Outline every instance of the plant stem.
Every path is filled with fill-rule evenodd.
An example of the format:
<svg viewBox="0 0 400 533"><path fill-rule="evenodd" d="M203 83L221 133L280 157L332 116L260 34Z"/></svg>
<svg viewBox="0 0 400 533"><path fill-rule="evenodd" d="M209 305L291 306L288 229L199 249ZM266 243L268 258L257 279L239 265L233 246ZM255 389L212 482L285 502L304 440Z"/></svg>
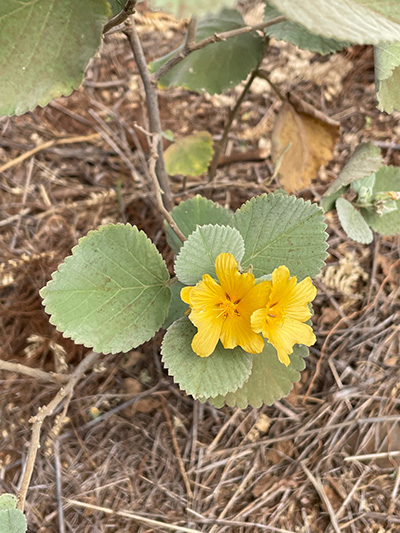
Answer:
<svg viewBox="0 0 400 533"><path fill-rule="evenodd" d="M256 73L257 76L262 78L268 82L268 83L276 94L280 99L282 102L288 101L287 97L281 93L281 92L275 84L270 80L266 71L262 69L259 69Z"/></svg>
<svg viewBox="0 0 400 533"><path fill-rule="evenodd" d="M137 0L127 0L124 6L120 12L109 20L105 25L103 29L103 34L106 33L114 27L118 25L123 23L127 18L135 12L135 7L137 3Z"/></svg>
<svg viewBox="0 0 400 533"><path fill-rule="evenodd" d="M257 69L251 73L250 77L242 91L234 107L230 112L227 123L226 123L221 140L220 140L215 149L212 161L211 162L208 174L209 181L211 181L215 178L217 170L220 157L225 147L232 124L244 99L257 75Z"/></svg>
<svg viewBox="0 0 400 533"><path fill-rule="evenodd" d="M173 56L156 72L152 76L153 81L157 82L171 69L178 64L192 52L202 49L210 44L227 40L249 32L261 30L265 28L284 21L286 20L286 16L280 16L267 22L263 22L253 26L245 26L237 29L219 33L215 33L209 37L208 37L197 43L191 42L187 38L183 50L178 50L174 56Z"/></svg>
<svg viewBox="0 0 400 533"><path fill-rule="evenodd" d="M171 211L173 207L173 202L167 173L165 167L162 142L162 131L158 101L157 88L153 85L141 43L134 20L133 20L130 29L124 32L128 37L135 59L140 76L142 80L146 96L146 101L148 113L150 129L151 134L156 135L157 143L157 153L158 155L155 168L157 179L163 195L163 204L168 211Z"/></svg>
<svg viewBox="0 0 400 533"><path fill-rule="evenodd" d="M14 363L0 360L0 370L4 370L21 374L29 376L34 378L38 381L54 383L58 383L59 384L68 381L69 376L64 374L51 373L45 372L39 369L26 366L19 363Z"/></svg>

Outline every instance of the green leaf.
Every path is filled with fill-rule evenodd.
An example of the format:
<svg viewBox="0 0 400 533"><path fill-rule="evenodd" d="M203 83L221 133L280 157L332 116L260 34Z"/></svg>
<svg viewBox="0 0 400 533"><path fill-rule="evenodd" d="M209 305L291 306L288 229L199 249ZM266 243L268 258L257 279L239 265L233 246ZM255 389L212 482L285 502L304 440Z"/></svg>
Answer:
<svg viewBox="0 0 400 533"><path fill-rule="evenodd" d="M151 6L160 10L174 14L178 18L190 17L192 15L203 15L209 12L215 11L223 7L233 7L235 3L233 0L201 0L200 2L197 0L151 0Z"/></svg>
<svg viewBox="0 0 400 533"><path fill-rule="evenodd" d="M126 0L108 0L109 3L111 8L111 16L114 16L120 13L124 7L126 3Z"/></svg>
<svg viewBox="0 0 400 533"><path fill-rule="evenodd" d="M198 92L221 93L243 81L251 71L258 66L263 54L263 39L255 32L249 32L227 40L211 44L200 50L193 52L167 73L160 81L160 86L164 88L180 86ZM242 16L235 10L224 9L217 15L209 15L198 22L195 41L198 42L214 34L236 29L245 26ZM168 59L180 51L184 47L183 43L178 49L163 57L151 63L149 67L152 72L156 72Z"/></svg>
<svg viewBox="0 0 400 533"><path fill-rule="evenodd" d="M350 202L343 198L339 198L336 202L337 213L341 224L347 235L352 239L360 243L365 244L372 242L373 238L372 232L367 223L362 215Z"/></svg>
<svg viewBox="0 0 400 533"><path fill-rule="evenodd" d="M378 109L390 113L395 109L400 111L400 43L382 43L375 47L375 71L376 93L378 104Z"/></svg>
<svg viewBox="0 0 400 533"><path fill-rule="evenodd" d="M212 136L206 131L202 131L179 139L177 139L175 143L169 146L164 153L165 163L167 172L171 175L180 174L187 176L198 176L206 172L214 152Z"/></svg>
<svg viewBox="0 0 400 533"><path fill-rule="evenodd" d="M183 317L188 309L188 304L182 301L180 294L181 290L184 286L180 281L176 280L170 287L172 295L171 303L169 309L168 315L162 327L166 329L174 322L179 319Z"/></svg>
<svg viewBox="0 0 400 533"><path fill-rule="evenodd" d="M69 0L58 1L50 0L8 0L0 3L0 69L1 73L0 94L0 115L22 114L38 105L45 106L51 99L64 95L68 95L81 84L87 64L98 48L101 42L103 27L110 15L110 7L107 0L87 0L83 1Z"/></svg>
<svg viewBox="0 0 400 533"><path fill-rule="evenodd" d="M197 228L188 238L183 245L175 262L175 272L178 279L183 283L187 285L195 285L202 279L203 274L208 274L216 279L215 266L215 260L220 253L231 253L239 263L242 258L244 253L244 244L242 236L236 229L227 226L211 225L204 225Z"/></svg>
<svg viewBox="0 0 400 533"><path fill-rule="evenodd" d="M227 350L219 343L211 356L201 357L195 354L191 347L191 342L197 330L191 323L188 318L184 317L176 322L168 329L163 341L161 350L163 362L169 373L180 387L195 398L215 396L220 394L224 395L228 392L233 392L243 385L250 375L254 356L245 352L239 347Z"/></svg>
<svg viewBox="0 0 400 533"><path fill-rule="evenodd" d="M330 39L311 33L304 26L288 20L265 28L265 32L268 36L273 37L278 40L283 40L291 43L302 49L308 50L312 52L317 52L323 55L339 51L352 44L348 41L338 41L334 39ZM271 6L266 1L265 21L269 21L282 15L279 11Z"/></svg>
<svg viewBox="0 0 400 533"><path fill-rule="evenodd" d="M358 180L355 180L352 184L353 189L356 194L359 194L362 189L363 188L367 188L373 190L373 189L375 182L376 177L375 173Z"/></svg>
<svg viewBox="0 0 400 533"><path fill-rule="evenodd" d="M196 196L188 200L182 202L172 210L171 215L181 231L187 237L199 226L207 224L229 225L233 216L231 212L212 201L207 199L200 195ZM182 243L165 221L165 226L168 243L176 254L178 253L182 245Z"/></svg>
<svg viewBox="0 0 400 533"><path fill-rule="evenodd" d="M305 0L301 2L297 0L269 0L270 3L292 21L304 26L312 33L329 38L348 41L358 44L377 44L383 41L393 42L400 41L400 2L391 0Z"/></svg>
<svg viewBox="0 0 400 533"><path fill-rule="evenodd" d="M291 362L288 368L279 361L275 348L267 342L263 351L263 353L253 355L253 367L249 378L239 390L212 398L206 398L204 394L200 401L208 401L219 408L226 404L232 407L236 406L243 409L249 405L254 408L258 408L263 404L270 405L275 401L288 395L292 388L294 383L298 382L300 378L300 373L305 367L304 359L308 354L308 347L301 345L295 345L290 356Z"/></svg>
<svg viewBox="0 0 400 533"><path fill-rule="evenodd" d="M342 196L348 190L350 186L346 185L341 187L335 192L329 195L324 194L320 200L320 204L324 211L326 213L334 209L335 208L336 200Z"/></svg>
<svg viewBox="0 0 400 533"><path fill-rule="evenodd" d="M337 179L333 182L329 188L323 196L324 199L336 192L342 187L351 184L353 181L361 179L370 175L378 170L382 166L383 162L380 149L371 142L368 142L359 144L345 166L339 174Z"/></svg>
<svg viewBox="0 0 400 533"><path fill-rule="evenodd" d="M286 265L289 269L292 276L296 275L299 281L307 276L316 276L322 267L327 256L326 250L327 246L323 210L316 205L293 196L285 196L278 194L263 195L253 198L236 211L232 225L242 234L245 245L245 254L241 263L244 269L252 264L255 277L260 277L271 272L282 265Z"/></svg>
<svg viewBox="0 0 400 533"><path fill-rule="evenodd" d="M373 211L368 209L363 209L360 211L371 228L383 235L393 235L400 234L400 200L396 200L397 210L386 214L380 215ZM400 168L392 166L384 166L376 173L373 191L373 195L386 191L400 191Z"/></svg>
<svg viewBox="0 0 400 533"><path fill-rule="evenodd" d="M25 533L27 529L27 522L25 516L21 511L16 509L17 499L14 495L6 493L0 496L0 533Z"/></svg>
<svg viewBox="0 0 400 533"><path fill-rule="evenodd" d="M72 253L53 275L53 279L40 291L47 313L52 315L50 320L64 336L93 349L98 352L109 353L125 352L150 339L163 323L167 315L171 297L171 292L168 286L169 276L166 266L160 254L145 234L129 224L118 224L103 227L96 231L92 231L73 248Z"/></svg>

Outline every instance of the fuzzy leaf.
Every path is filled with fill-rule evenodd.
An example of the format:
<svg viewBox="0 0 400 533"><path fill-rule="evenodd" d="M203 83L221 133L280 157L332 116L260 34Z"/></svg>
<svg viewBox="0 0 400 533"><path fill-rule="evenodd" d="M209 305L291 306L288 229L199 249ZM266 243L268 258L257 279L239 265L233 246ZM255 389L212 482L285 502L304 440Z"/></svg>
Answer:
<svg viewBox="0 0 400 533"><path fill-rule="evenodd" d="M197 195L190 199L183 201L171 211L171 215L183 234L187 237L199 226L210 224L229 225L234 214L212 201L207 199L200 195ZM165 226L168 243L176 254L183 244L165 221Z"/></svg>
<svg viewBox="0 0 400 533"><path fill-rule="evenodd" d="M183 317L188 309L188 305L181 299L180 295L181 289L185 286L178 280L170 286L172 296L171 303L169 309L168 315L162 327L166 329L174 322L179 319Z"/></svg>
<svg viewBox="0 0 400 533"><path fill-rule="evenodd" d="M299 281L307 276L316 276L322 267L327 256L326 250L327 246L323 210L316 205L293 196L286 196L279 194L263 195L253 198L236 211L232 224L242 234L245 245L245 254L241 262L243 269L251 265L256 278L270 273L281 265L285 265L289 268L291 275L296 275Z"/></svg>
<svg viewBox="0 0 400 533"><path fill-rule="evenodd" d="M275 348L267 342L263 351L263 353L253 355L253 367L249 378L238 391L212 398L201 397L200 401L208 401L219 408L226 404L232 407L236 406L243 409L250 405L254 408L258 408L263 404L270 405L275 401L288 395L292 388L294 383L298 382L300 378L300 373L305 367L304 358L309 354L308 347L301 345L295 345L293 353L290 356L291 362L288 368L279 361Z"/></svg>
<svg viewBox="0 0 400 533"><path fill-rule="evenodd" d="M203 274L208 274L216 279L215 266L215 260L219 254L225 252L232 254L239 263L244 253L244 244L243 239L239 231L234 228L226 226L213 225L209 225L199 226L189 237L183 245L175 262L175 272L178 279L183 283L187 285L195 285L202 279Z"/></svg>
<svg viewBox="0 0 400 533"><path fill-rule="evenodd" d="M305 27L312 33L329 38L348 41L357 44L377 44L384 41L391 42L400 41L400 2L391 0L303 0L300 4L299 0L269 0L269 3L285 15L288 19Z"/></svg>
<svg viewBox="0 0 400 533"><path fill-rule="evenodd" d="M373 241L373 234L367 223L362 215L350 202L343 198L339 198L336 202L337 213L341 224L347 235L352 239L360 243L367 244Z"/></svg>
<svg viewBox="0 0 400 533"><path fill-rule="evenodd" d="M1 74L0 93L0 115L19 115L33 109L38 105L45 106L51 99L64 95L68 95L81 84L87 64L100 45L102 36L102 30L110 14L110 7L107 0L87 0L83 1L69 0L58 1L50 0L6 0L0 4L0 70Z"/></svg>
<svg viewBox="0 0 400 533"><path fill-rule="evenodd" d="M64 336L99 352L108 353L125 352L150 339L163 323L167 315L171 297L171 292L168 286L169 276L165 263L155 247L142 231L128 224L104 226L82 238L72 252L53 274L52 279L40 292L47 312L51 317L50 321Z"/></svg>
<svg viewBox="0 0 400 533"><path fill-rule="evenodd" d="M375 68L376 94L378 102L378 109L390 113L395 109L400 111L400 43L381 43L375 47Z"/></svg>
<svg viewBox="0 0 400 533"><path fill-rule="evenodd" d="M322 198L326 198L335 193L344 186L351 184L353 181L361 179L370 175L377 171L382 166L383 162L380 149L371 142L368 142L359 144L338 176L325 193Z"/></svg>
<svg viewBox="0 0 400 533"><path fill-rule="evenodd" d="M0 533L25 533L27 529L27 522L25 516L20 510L16 509L17 499L14 495L6 493L0 496Z"/></svg>
<svg viewBox="0 0 400 533"><path fill-rule="evenodd" d="M200 357L194 353L191 347L191 342L197 330L191 323L188 318L184 317L176 322L168 329L163 341L161 350L163 362L169 373L180 387L195 398L214 396L236 390L241 387L250 375L254 356L245 352L239 347L233 349L225 350L220 342L213 354L208 357Z"/></svg>
<svg viewBox="0 0 400 533"><path fill-rule="evenodd" d="M190 17L192 15L203 15L209 12L215 11L224 7L233 7L235 3L233 0L201 0L200 2L197 0L151 0L150 5L165 12L169 12L180 18Z"/></svg>
<svg viewBox="0 0 400 533"><path fill-rule="evenodd" d="M396 200L397 210L380 216L375 212L369 209L362 209L361 212L365 219L372 229L384 235L393 235L400 234L400 200ZM384 166L375 174L375 182L373 188L373 194L386 191L395 191L400 192L400 168L392 166Z"/></svg>
<svg viewBox="0 0 400 533"><path fill-rule="evenodd" d="M209 45L200 50L193 52L172 69L159 81L162 88L175 87L181 87L198 92L221 93L241 82L260 63L263 52L263 39L255 32L250 32L239 36ZM224 9L217 15L209 15L198 22L195 41L198 42L214 34L236 29L245 26L242 16L235 10ZM178 49L163 57L151 63L149 67L152 72L156 71L171 57L183 48L183 43Z"/></svg>
<svg viewBox="0 0 400 533"><path fill-rule="evenodd" d="M342 196L349 189L349 185L341 187L337 190L337 191L329 195L323 195L320 201L320 204L324 211L326 213L334 209L335 208L336 200Z"/></svg>
<svg viewBox="0 0 400 533"><path fill-rule="evenodd" d="M310 32L303 26L289 20L287 20L266 28L265 32L268 36L273 37L278 40L283 40L291 43L303 49L319 53L322 55L332 53L340 50L351 45L350 41L339 41L335 39L329 39ZM279 11L271 6L266 1L265 21L272 20L282 15Z"/></svg>
<svg viewBox="0 0 400 533"><path fill-rule="evenodd" d="M109 3L111 8L111 16L114 16L121 12L124 7L126 3L126 0L108 0Z"/></svg>
<svg viewBox="0 0 400 533"><path fill-rule="evenodd" d="M166 169L169 175L181 174L188 176L198 176L206 172L214 152L213 147L213 141L211 135L206 131L202 131L176 140L176 142L168 147L164 154Z"/></svg>

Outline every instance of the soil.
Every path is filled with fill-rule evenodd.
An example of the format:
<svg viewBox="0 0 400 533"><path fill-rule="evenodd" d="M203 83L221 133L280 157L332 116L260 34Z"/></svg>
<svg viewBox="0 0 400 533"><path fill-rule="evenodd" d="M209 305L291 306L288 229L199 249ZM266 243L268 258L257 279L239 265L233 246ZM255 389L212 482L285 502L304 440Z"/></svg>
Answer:
<svg viewBox="0 0 400 533"><path fill-rule="evenodd" d="M159 351L162 334L130 353L104 356L74 389L67 415L57 424L61 409L46 420L25 509L30 533L200 531L212 533L299 532L400 532L400 432L399 237L374 236L372 245L360 245L347 238L334 213L327 216L330 249L326 267L316 281L318 290L313 321L318 343L312 347L301 379L287 398L259 409L216 408L193 400L178 389L161 365ZM89 351L60 335L44 312L38 292L81 236L102 224L121 222L135 224L153 240L172 271L174 258L166 242L162 220L142 163L147 149L137 125L147 128L144 93L126 37L117 33L106 37L101 53L92 61L81 90L22 116L0 119L0 165L10 161L11 166L0 174L0 309L1 359L52 372L72 372ZM332 160L299 196L317 202L360 141L372 141L382 148L385 164L400 165L400 112L387 115L376 110L372 48L358 46L332 56L322 57L273 40L263 66L282 92L291 91L341 124L341 135ZM172 177L171 186L176 204L198 192L233 210L255 195L280 189L269 155L274 115L282 103L264 80L257 80L241 107L230 134L225 159L212 184L204 176L193 178ZM1 370L0 491L18 493L31 437L30 418L56 395L60 385ZM178 136L205 129L217 140L242 86L215 97L174 88L159 94L163 127ZM168 51L182 39L182 24L142 22L140 34L148 61ZM32 149L49 141L54 142L30 155Z"/></svg>

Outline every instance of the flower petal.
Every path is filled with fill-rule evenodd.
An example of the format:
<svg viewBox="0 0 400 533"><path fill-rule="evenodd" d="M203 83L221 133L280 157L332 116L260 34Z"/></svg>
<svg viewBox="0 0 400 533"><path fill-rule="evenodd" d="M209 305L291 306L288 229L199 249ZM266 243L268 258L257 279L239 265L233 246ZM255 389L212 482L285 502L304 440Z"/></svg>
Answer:
<svg viewBox="0 0 400 533"><path fill-rule="evenodd" d="M184 287L181 289L180 296L183 302L188 303L186 304L191 305L190 299L190 295L192 290L194 287L190 286L186 286L188 287Z"/></svg>
<svg viewBox="0 0 400 533"><path fill-rule="evenodd" d="M238 305L238 311L240 315L245 317L249 319L254 311L261 308L266 307L271 291L272 285L272 281L263 281L253 286L243 298Z"/></svg>
<svg viewBox="0 0 400 533"><path fill-rule="evenodd" d="M250 273L245 273L243 274L239 273L237 263L233 255L229 253L220 253L216 259L215 266L216 273L222 287L233 302L235 302L242 299L254 285L255 281L254 275Z"/></svg>
<svg viewBox="0 0 400 533"><path fill-rule="evenodd" d="M228 317L223 324L220 337L224 348L229 349L239 345L247 352L252 354L259 353L264 349L264 342L261 336L252 331L249 320L240 316L232 317Z"/></svg>
<svg viewBox="0 0 400 533"><path fill-rule="evenodd" d="M199 331L194 336L191 345L194 352L201 357L207 357L213 353L219 340L223 323L223 319L215 320L209 320L205 319L203 322L195 324Z"/></svg>
<svg viewBox="0 0 400 533"><path fill-rule="evenodd" d="M312 314L307 304L314 300L317 293L317 289L312 283L311 279L308 276L297 285L292 290L287 296L285 303L286 313L288 317L304 322L310 318Z"/></svg>
<svg viewBox="0 0 400 533"><path fill-rule="evenodd" d="M194 307L206 308L207 307L215 307L216 304L222 301L225 297L225 293L221 286L212 278L207 274L205 274L201 282L199 282L197 286L193 287L190 294L190 298L191 306Z"/></svg>
<svg viewBox="0 0 400 533"><path fill-rule="evenodd" d="M268 310L265 306L264 308L259 309L252 313L251 318L251 327L254 332L258 333L262 333L264 337L268 338L267 321L268 314Z"/></svg>

